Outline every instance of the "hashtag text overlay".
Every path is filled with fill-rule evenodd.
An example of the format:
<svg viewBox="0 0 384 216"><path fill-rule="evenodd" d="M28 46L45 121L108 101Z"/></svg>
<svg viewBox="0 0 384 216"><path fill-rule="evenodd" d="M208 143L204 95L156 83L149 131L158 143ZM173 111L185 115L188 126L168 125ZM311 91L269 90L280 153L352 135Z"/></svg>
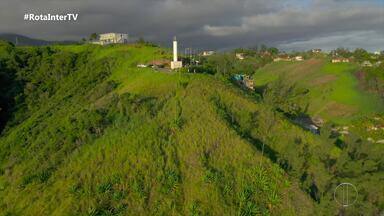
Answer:
<svg viewBox="0 0 384 216"><path fill-rule="evenodd" d="M27 21L68 21L77 21L78 17L78 14L71 13L65 14L39 14L29 13L25 13L24 16L24 20Z"/></svg>

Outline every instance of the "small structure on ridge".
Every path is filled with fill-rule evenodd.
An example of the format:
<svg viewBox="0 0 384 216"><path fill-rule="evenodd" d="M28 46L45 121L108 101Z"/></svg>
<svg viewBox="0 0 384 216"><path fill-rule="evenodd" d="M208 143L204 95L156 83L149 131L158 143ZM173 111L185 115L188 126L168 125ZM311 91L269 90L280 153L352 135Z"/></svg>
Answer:
<svg viewBox="0 0 384 216"><path fill-rule="evenodd" d="M171 61L171 68L172 70L182 68L182 61L178 61L178 44L177 39L178 38L174 37L173 44L173 61Z"/></svg>

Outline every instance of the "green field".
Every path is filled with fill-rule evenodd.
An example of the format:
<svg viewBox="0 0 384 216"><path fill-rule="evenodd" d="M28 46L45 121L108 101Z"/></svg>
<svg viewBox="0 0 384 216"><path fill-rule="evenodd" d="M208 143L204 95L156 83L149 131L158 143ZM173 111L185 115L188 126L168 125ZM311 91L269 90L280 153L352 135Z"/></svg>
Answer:
<svg viewBox="0 0 384 216"><path fill-rule="evenodd" d="M275 80L280 76L282 76L289 81L304 87L310 90L309 95L309 114L320 117L326 120L338 123L346 123L353 119L377 113L381 113L384 107L383 101L376 95L359 89L358 81L354 74L360 69L352 63L340 63L334 64L330 63L328 59L313 59L302 62L284 62L272 63L258 70L254 76L255 84L260 86L265 85Z"/></svg>

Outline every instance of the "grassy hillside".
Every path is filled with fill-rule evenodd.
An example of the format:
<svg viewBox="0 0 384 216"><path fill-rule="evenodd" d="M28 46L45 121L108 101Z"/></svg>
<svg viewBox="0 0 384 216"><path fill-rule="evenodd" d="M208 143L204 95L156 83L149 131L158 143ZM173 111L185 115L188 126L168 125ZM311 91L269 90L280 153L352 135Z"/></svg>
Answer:
<svg viewBox="0 0 384 216"><path fill-rule="evenodd" d="M247 215L262 214L306 214L312 211L312 200L299 189L295 180L289 178L279 166L266 159L262 160L261 154L248 142L240 137L219 115L212 97L221 96L223 100L253 109L258 107L232 87L206 76L193 76L186 74L157 72L151 69L137 69L136 64L167 56L166 52L159 48L135 45L103 47L83 45L7 51L30 56L20 62L20 73L25 83L25 101L17 111L0 138L0 197L0 215L131 215L207 214L212 215L235 214ZM65 62L67 58L72 58L72 62Z"/></svg>
<svg viewBox="0 0 384 216"><path fill-rule="evenodd" d="M341 63L333 64L326 58L320 58L318 59L312 59L302 62L282 62L272 63L256 72L254 78L256 85L264 85L282 76L288 81L292 82L309 89L309 113L314 116L322 117L326 120L341 123L349 123L353 118L357 118L375 113L379 113L383 110L384 105L379 96L359 89L358 80L354 74L359 70L358 66L352 63Z"/></svg>
<svg viewBox="0 0 384 216"><path fill-rule="evenodd" d="M169 57L168 51L161 48L136 44L103 47L90 45L44 47L40 48L15 48L8 44L1 44L2 68L7 68L7 72L16 76L14 81L20 84L13 109L0 138L0 215L335 215L339 214L358 215L365 214L374 215L383 210L384 197L378 191L384 190L378 183L383 177L384 162L379 153L384 151L382 145L370 143L375 149L366 148L367 142L354 135L342 137L332 134L330 129L317 136L293 124L274 108L239 89L229 82L210 75L173 72L162 72L149 68L136 68L137 64ZM357 185L360 195L357 204L347 209L337 204L333 198L335 186L346 181ZM322 62L315 62L320 69Z"/></svg>

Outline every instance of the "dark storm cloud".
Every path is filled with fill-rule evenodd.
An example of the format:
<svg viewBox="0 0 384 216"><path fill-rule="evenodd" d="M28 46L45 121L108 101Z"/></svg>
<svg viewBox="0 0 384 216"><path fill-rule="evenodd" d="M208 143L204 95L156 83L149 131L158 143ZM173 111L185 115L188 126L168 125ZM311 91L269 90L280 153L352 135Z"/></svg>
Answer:
<svg viewBox="0 0 384 216"><path fill-rule="evenodd" d="M250 46L262 43L270 44L289 49L302 48L302 46L324 46L320 41L327 41L327 46L341 46L340 36L345 36L351 42L348 46L363 46L370 49L374 47L384 49L384 44L366 44L377 42L384 37L384 0L361 1L357 0L232 0L110 0L52 0L1 0L0 5L0 32L7 32L18 33L40 38L60 40L69 39L79 39L88 35L93 32L126 32L137 37L141 36L160 43L167 43L173 35L178 35L185 46L193 46L211 48L221 48L241 46ZM70 23L36 23L23 21L23 14L30 13L65 13L70 12L79 13L79 21Z"/></svg>

